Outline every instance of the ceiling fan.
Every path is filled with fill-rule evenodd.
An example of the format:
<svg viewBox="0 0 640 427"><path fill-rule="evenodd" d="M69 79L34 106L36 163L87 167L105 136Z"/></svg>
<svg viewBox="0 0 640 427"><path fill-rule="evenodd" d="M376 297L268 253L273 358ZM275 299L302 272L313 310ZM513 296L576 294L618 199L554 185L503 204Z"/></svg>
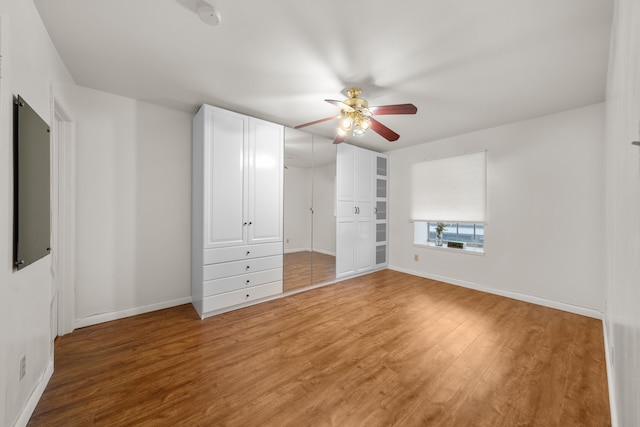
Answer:
<svg viewBox="0 0 640 427"><path fill-rule="evenodd" d="M389 141L395 141L400 138L398 134L375 119L373 115L415 114L418 108L412 104L398 104L381 106L369 107L366 99L360 98L361 88L353 87L347 90L348 98L342 101L327 99L325 101L340 108L340 112L337 116L333 116L296 126L295 129L297 129L335 119L339 119L339 124L338 133L332 143L337 144L343 142L350 130L354 136L361 136L370 128L377 133Z"/></svg>

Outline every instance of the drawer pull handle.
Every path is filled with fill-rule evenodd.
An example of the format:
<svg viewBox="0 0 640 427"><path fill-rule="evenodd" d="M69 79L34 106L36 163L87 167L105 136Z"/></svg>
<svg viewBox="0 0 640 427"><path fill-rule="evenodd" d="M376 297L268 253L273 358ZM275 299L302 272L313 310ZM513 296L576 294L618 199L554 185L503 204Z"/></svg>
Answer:
<svg viewBox="0 0 640 427"><path fill-rule="evenodd" d="M250 251L248 251L247 250L246 255L249 255L250 253Z"/></svg>
<svg viewBox="0 0 640 427"><path fill-rule="evenodd" d="M250 280L246 280L246 283L249 284L250 282Z"/></svg>
<svg viewBox="0 0 640 427"><path fill-rule="evenodd" d="M249 298L250 295L248 294L246 294L246 298Z"/></svg>
<svg viewBox="0 0 640 427"><path fill-rule="evenodd" d="M250 268L250 266L246 266L246 270L249 270Z"/></svg>

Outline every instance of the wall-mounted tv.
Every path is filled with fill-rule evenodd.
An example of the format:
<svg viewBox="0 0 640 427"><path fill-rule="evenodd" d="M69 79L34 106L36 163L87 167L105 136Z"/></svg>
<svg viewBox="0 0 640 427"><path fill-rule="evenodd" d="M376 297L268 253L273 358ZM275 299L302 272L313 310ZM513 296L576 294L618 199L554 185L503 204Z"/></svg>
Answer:
<svg viewBox="0 0 640 427"><path fill-rule="evenodd" d="M27 103L22 97L18 96L14 101L14 261L15 268L21 269L44 257L50 253L50 226L51 220L50 203L50 129L48 125Z"/></svg>

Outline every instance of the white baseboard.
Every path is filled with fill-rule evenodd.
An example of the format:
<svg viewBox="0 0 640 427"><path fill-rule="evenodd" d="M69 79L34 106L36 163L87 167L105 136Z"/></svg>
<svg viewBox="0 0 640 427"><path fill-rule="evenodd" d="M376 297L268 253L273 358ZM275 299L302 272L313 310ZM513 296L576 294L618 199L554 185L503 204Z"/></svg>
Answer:
<svg viewBox="0 0 640 427"><path fill-rule="evenodd" d="M191 296L152 304L139 307L135 307L123 310L93 315L82 319L76 319L75 324L75 328L80 328L106 322L136 315L181 305L191 303L192 299Z"/></svg>
<svg viewBox="0 0 640 427"><path fill-rule="evenodd" d="M374 268L370 270L360 273L356 274L352 274L336 277L334 283L336 283L347 280L363 276L374 273L375 272L384 270L388 268L393 270L393 268L385 266L381 266L383 267ZM401 270L396 270L399 271ZM410 274L412 273L407 273Z"/></svg>
<svg viewBox="0 0 640 427"><path fill-rule="evenodd" d="M505 297L535 304L598 319L602 319L602 313L597 310L556 301L536 296L498 289L485 286L470 282L463 281L451 278L422 272L393 266L388 266L389 269L413 275L443 282Z"/></svg>
<svg viewBox="0 0 640 427"><path fill-rule="evenodd" d="M28 423L53 374L54 368L53 360L51 358L39 382L29 397L25 406L15 422L14 427L25 427Z"/></svg>
<svg viewBox="0 0 640 427"><path fill-rule="evenodd" d="M612 427L618 427L619 425L617 413L617 405L615 388L614 377L613 361L611 357L610 347L612 344L610 340L608 324L606 316L603 319L603 329L604 337L605 355L607 375L611 420Z"/></svg>
<svg viewBox="0 0 640 427"><path fill-rule="evenodd" d="M290 253L305 252L309 252L311 251L310 248L287 248L282 251L286 254Z"/></svg>
<svg viewBox="0 0 640 427"><path fill-rule="evenodd" d="M321 249L315 248L314 247L314 252L336 257L336 253L334 252L329 251Z"/></svg>

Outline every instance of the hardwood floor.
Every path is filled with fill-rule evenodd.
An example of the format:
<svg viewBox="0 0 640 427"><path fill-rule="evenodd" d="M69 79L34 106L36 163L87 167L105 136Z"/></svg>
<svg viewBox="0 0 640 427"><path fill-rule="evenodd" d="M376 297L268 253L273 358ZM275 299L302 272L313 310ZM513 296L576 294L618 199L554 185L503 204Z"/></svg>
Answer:
<svg viewBox="0 0 640 427"><path fill-rule="evenodd" d="M318 252L304 251L285 253L283 262L284 270L284 282L283 286L284 292L308 287L317 284L334 282L336 278L335 266L336 262L335 256L325 254Z"/></svg>
<svg viewBox="0 0 640 427"><path fill-rule="evenodd" d="M527 426L608 426L610 422L601 321L400 273L386 270L199 321L190 304L81 329L61 338L55 353L55 372L29 424L33 426L137 425L238 426Z"/></svg>

